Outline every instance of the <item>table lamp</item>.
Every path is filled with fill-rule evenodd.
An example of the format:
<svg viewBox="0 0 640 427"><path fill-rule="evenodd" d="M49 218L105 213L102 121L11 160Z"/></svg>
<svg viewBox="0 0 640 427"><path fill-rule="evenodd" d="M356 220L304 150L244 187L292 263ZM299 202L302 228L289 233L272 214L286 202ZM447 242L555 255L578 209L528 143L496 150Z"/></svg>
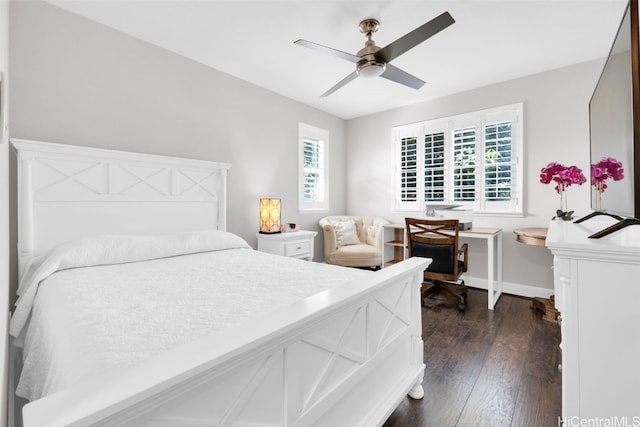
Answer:
<svg viewBox="0 0 640 427"><path fill-rule="evenodd" d="M272 234L281 232L281 199L261 198L260 201L260 228L259 232L263 234Z"/></svg>

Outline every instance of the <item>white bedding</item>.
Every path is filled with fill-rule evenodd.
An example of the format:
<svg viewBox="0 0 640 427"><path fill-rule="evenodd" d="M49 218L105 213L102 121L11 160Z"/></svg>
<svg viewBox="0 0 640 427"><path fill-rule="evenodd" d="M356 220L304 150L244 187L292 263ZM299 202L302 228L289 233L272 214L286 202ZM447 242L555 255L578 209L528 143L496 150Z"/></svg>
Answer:
<svg viewBox="0 0 640 427"><path fill-rule="evenodd" d="M100 240L88 240L55 250L45 259L39 260L21 283L21 296L11 323L11 334L24 336L23 369L17 389L17 395L33 400L97 376L137 363L184 343L268 312L370 272L303 261L254 251L240 238L229 233L208 231L201 233L156 237L110 237Z"/></svg>

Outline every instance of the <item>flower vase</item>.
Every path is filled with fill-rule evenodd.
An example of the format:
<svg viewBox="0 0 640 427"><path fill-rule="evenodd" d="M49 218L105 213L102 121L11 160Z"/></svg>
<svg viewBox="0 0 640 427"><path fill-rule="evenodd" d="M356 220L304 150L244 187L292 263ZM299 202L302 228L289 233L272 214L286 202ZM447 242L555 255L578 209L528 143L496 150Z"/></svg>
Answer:
<svg viewBox="0 0 640 427"><path fill-rule="evenodd" d="M573 219L573 215L574 211L569 211L567 205L568 205L567 200L566 191L560 191L560 208L556 212L556 218L566 221L569 221Z"/></svg>
<svg viewBox="0 0 640 427"><path fill-rule="evenodd" d="M598 211L602 211L603 209L603 202L604 182L600 181L595 184L596 196L596 210Z"/></svg>
<svg viewBox="0 0 640 427"><path fill-rule="evenodd" d="M601 191L597 191L596 198L596 210L598 211L602 211L603 209L603 192Z"/></svg>

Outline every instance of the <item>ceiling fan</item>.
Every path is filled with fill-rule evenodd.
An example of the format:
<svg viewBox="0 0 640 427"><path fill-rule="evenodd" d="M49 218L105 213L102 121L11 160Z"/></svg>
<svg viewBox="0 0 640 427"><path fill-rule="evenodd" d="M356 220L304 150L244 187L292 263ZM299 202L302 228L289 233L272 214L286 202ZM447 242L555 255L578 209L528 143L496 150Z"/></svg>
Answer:
<svg viewBox="0 0 640 427"><path fill-rule="evenodd" d="M378 20L371 18L361 21L359 25L361 31L367 38L364 48L355 55L301 39L293 43L333 55L356 64L356 70L343 79L320 96L323 97L328 96L357 77L373 78L379 76L415 89L422 87L425 82L410 74L388 63L389 62L456 22L447 11L437 17L417 28L383 48L378 47L372 39L372 34L378 30L380 24Z"/></svg>

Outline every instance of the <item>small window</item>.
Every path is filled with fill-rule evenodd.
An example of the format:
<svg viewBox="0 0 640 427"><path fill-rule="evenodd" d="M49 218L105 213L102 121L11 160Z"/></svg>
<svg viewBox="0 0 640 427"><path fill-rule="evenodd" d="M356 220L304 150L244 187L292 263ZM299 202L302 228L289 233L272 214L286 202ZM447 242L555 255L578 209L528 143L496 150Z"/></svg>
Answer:
<svg viewBox="0 0 640 427"><path fill-rule="evenodd" d="M523 105L520 103L461 115L393 128L394 149L396 160L395 186L396 192L394 211L409 212L424 211L428 205L462 205L479 212L502 214L522 214L522 195Z"/></svg>
<svg viewBox="0 0 640 427"><path fill-rule="evenodd" d="M329 134L327 130L317 128L300 122L299 127L299 199L298 204L300 212L325 212L329 211L329 195L328 162Z"/></svg>

